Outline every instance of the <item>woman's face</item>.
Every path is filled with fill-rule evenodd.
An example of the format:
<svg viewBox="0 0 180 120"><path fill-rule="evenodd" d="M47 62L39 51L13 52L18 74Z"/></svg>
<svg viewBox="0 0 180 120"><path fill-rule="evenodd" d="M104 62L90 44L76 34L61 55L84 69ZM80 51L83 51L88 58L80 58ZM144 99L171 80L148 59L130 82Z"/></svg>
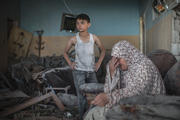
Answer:
<svg viewBox="0 0 180 120"><path fill-rule="evenodd" d="M122 70L124 71L128 69L127 63L125 59L121 58L120 57L118 61L121 69Z"/></svg>
<svg viewBox="0 0 180 120"><path fill-rule="evenodd" d="M113 56L112 59L112 61L116 61L115 65L116 63L120 68L121 70L126 71L128 68L126 60L122 58L118 58Z"/></svg>

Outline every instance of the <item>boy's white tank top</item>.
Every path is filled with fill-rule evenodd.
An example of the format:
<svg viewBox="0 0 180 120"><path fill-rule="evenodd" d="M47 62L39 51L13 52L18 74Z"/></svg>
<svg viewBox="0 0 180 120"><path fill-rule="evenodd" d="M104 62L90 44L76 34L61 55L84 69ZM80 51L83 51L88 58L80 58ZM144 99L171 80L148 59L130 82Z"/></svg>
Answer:
<svg viewBox="0 0 180 120"><path fill-rule="evenodd" d="M75 67L76 70L87 71L94 71L95 58L94 53L94 43L93 36L91 33L90 36L89 42L86 43L81 40L78 32L76 35L76 37L77 41L75 46L75 50L76 54L75 59L76 66Z"/></svg>

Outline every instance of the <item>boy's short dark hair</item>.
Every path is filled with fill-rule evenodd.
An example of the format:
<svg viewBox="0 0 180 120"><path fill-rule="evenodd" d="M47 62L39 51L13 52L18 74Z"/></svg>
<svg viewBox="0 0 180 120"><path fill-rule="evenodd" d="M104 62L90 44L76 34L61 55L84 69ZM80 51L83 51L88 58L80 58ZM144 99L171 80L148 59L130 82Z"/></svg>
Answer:
<svg viewBox="0 0 180 120"><path fill-rule="evenodd" d="M80 14L76 17L76 22L77 20L77 19L86 20L89 24L90 22L90 17L86 14Z"/></svg>

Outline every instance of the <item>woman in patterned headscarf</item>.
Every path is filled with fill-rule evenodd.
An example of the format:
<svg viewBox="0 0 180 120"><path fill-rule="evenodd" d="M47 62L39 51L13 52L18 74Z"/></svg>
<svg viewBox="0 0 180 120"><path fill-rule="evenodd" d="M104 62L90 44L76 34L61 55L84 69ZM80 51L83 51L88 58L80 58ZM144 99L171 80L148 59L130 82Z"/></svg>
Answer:
<svg viewBox="0 0 180 120"><path fill-rule="evenodd" d="M91 119L91 116L94 116L101 117L97 119L104 119L103 116L103 112L105 108L111 108L113 105L117 103L123 98L139 95L152 95L165 94L165 88L160 74L158 70L152 62L144 55L137 49L128 42L126 41L121 41L114 45L112 49L112 54L111 52L112 57L107 66L107 72L106 76L104 89L104 93L99 94L91 103L97 106L102 106L100 107L96 107L91 110L86 117L86 119ZM104 106L106 107L101 107Z"/></svg>

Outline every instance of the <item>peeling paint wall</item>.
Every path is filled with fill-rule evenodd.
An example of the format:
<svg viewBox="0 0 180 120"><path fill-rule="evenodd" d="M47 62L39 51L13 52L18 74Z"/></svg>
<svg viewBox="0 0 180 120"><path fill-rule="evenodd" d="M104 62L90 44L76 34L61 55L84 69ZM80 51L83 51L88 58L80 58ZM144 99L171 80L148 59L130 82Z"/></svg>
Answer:
<svg viewBox="0 0 180 120"><path fill-rule="evenodd" d="M148 1L141 0L142 3L140 4L142 5L140 8L140 15L144 17L145 29L145 41L144 39L145 45L145 53L147 54L152 51L158 49L164 49L169 51L173 54L174 54L177 59L180 60L180 42L179 38L180 32L179 28L180 26L180 21L179 16L177 16L175 11L171 10L169 10L164 13L163 13L157 17L158 18L153 19L153 11L152 4L153 0L146 0Z"/></svg>
<svg viewBox="0 0 180 120"><path fill-rule="evenodd" d="M150 29L147 30L146 35L146 52L148 53L154 50L159 49L164 49L170 51L171 47L172 33L172 14L170 14L166 16L162 19Z"/></svg>
<svg viewBox="0 0 180 120"><path fill-rule="evenodd" d="M38 50L36 49L38 45L37 43L39 38L37 37L39 36L33 36L32 38L32 33L29 32L18 27L14 27L11 32L13 32L12 33L9 40L9 52L14 55L15 54L17 54L16 58L20 57L21 56L25 56L24 52L27 52L28 47L28 43L30 46L28 55L33 54L37 55L38 57ZM42 42L44 42L44 45L41 45L45 48L42 50L41 51L41 56L49 56L56 55L58 56L63 54L65 46L70 38L72 36L42 36ZM98 36L101 41L106 49L106 50L110 51L113 46L116 43L121 40L127 40L137 48L139 48L139 36ZM15 44L12 43L16 43L19 42L24 45L19 49L19 47ZM97 56L100 54L96 46L95 49L95 53ZM24 37L19 37L19 36L22 32L24 33ZM32 43L31 41L32 39Z"/></svg>
<svg viewBox="0 0 180 120"><path fill-rule="evenodd" d="M44 47L44 48L41 53L43 57L44 56L49 56L56 55L58 56L63 54L65 46L70 38L70 36L46 36L42 37L43 42L45 42ZM101 41L105 47L107 51L108 50L111 50L112 46L116 43L121 40L126 40L128 41L136 47L139 48L139 36L98 36ZM32 44L30 54L33 54L31 53L38 55L38 51L35 48L35 46L37 46L36 40L37 42L38 37L34 37L34 40ZM95 49L95 54L98 55L99 55L98 49L96 47Z"/></svg>
<svg viewBox="0 0 180 120"><path fill-rule="evenodd" d="M91 27L89 28L89 32L97 35L100 39L104 45L106 49L110 49L117 41L122 40L128 40L139 49L139 0L112 0L114 1L106 0L66 0L67 4L72 11L73 14L87 13L91 19ZM46 47L42 51L42 56L51 56L54 54L59 55L63 54L64 48L67 42L72 36L76 34L67 32L63 31L60 31L61 17L63 12L69 13L64 4L62 0L30 0L32 1L26 0L21 0L21 28L30 32L43 29L44 31L42 39L44 43L45 41L44 47ZM38 51L35 49L37 38L38 40L37 34L33 34L35 35L34 40L31 47L31 53L37 54ZM98 55L97 48L96 50L96 55Z"/></svg>
<svg viewBox="0 0 180 120"><path fill-rule="evenodd" d="M91 26L88 31L94 34L102 36L104 35L108 36L131 35L138 35L139 33L139 0L65 0L70 9L71 9L72 13L75 14L85 13L89 15L91 20ZM64 0L21 0L21 28L31 32L42 29L44 30L44 36L71 36L75 34L63 31L60 31L61 19L61 17L64 12L69 13L69 12L66 8L63 2Z"/></svg>

